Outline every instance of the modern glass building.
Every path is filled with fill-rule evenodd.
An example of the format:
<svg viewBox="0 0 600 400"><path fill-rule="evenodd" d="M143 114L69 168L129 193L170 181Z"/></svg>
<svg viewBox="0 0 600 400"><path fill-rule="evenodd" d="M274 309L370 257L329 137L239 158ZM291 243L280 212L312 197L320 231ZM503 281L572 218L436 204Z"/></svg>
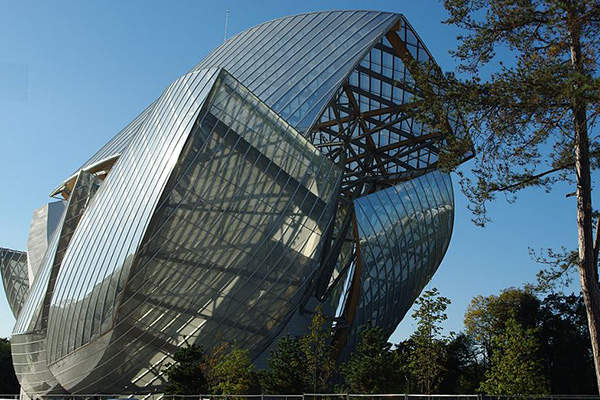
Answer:
<svg viewBox="0 0 600 400"><path fill-rule="evenodd" d="M280 335L305 333L316 308L320 306L335 332L331 339L339 357L344 358L355 344L358 328L367 323L379 325L390 335L439 265L451 238L454 210L452 183L448 174L436 170L438 157L455 125L451 116L443 115L445 131L435 131L416 120L415 111L429 82L416 70L433 65L433 59L405 18L400 14L365 11L332 11L303 14L279 19L246 30L222 44L197 65L166 88L164 93L50 194L58 200L34 211L27 252L0 249L0 266L7 297L17 319L12 338L14 366L23 389L31 398L50 393L111 393L159 391L164 383L164 366L178 347L196 343L207 349L234 338L259 364Z"/></svg>

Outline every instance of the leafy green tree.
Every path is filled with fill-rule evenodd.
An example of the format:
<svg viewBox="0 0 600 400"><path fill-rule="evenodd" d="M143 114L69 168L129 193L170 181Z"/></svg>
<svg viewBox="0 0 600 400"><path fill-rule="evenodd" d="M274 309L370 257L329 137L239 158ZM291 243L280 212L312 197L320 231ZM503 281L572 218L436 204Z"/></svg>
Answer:
<svg viewBox="0 0 600 400"><path fill-rule="evenodd" d="M533 327L537 325L540 302L536 296L528 290L513 288L503 289L499 295L477 296L473 298L465 313L464 321L466 332L472 339L482 358L484 367L488 368L493 351L492 338L503 332L506 321L510 318L514 318L525 327Z"/></svg>
<svg viewBox="0 0 600 400"><path fill-rule="evenodd" d="M581 296L569 295L550 294L541 301L539 329L538 333L540 338L541 348L544 359L545 373L549 381L551 393L570 394L596 394L595 378L593 366L593 359L586 321L585 307Z"/></svg>
<svg viewBox="0 0 600 400"><path fill-rule="evenodd" d="M205 354L202 348L192 344L191 346L179 348L173 356L174 363L167 365L166 375L168 382L165 391L168 394L204 394L209 392L208 384L206 374Z"/></svg>
<svg viewBox="0 0 600 400"><path fill-rule="evenodd" d="M447 372L441 387L444 392L453 392L452 384L457 382L455 374L473 376L472 369L478 369L479 380L484 370L488 370L496 352L501 350L497 348L498 338L504 333L507 321L512 318L524 329L532 329L540 345L540 357L544 368L543 373L552 393L569 394L595 393L595 383L591 347L586 321L585 307L582 298L574 295L568 296L551 293L541 300L530 290L510 288L504 290L498 295L478 296L473 299L465 314L465 333L476 349L476 359L481 361L479 366L453 362L454 351L464 351L453 347L452 341L447 347L448 355Z"/></svg>
<svg viewBox="0 0 600 400"><path fill-rule="evenodd" d="M600 219L596 218L595 229L592 202L592 174L600 165L600 144L597 133L600 110L600 72L598 68L598 54L600 50L600 5L597 0L445 0L444 5L450 16L445 22L460 28L462 34L454 54L460 63L457 76L451 73L437 80L434 73L425 72L436 83L423 90L423 122L438 128L450 123L439 110L451 110L456 131L464 134L463 138L450 138L447 152L440 158L445 167L454 169L459 159L456 155L472 144L477 155L469 175L461 175L461 187L469 200L477 223L484 225L488 220L486 206L499 192L511 199L523 188L536 187L547 191L559 184L560 196L574 192L578 251L577 263L594 357L597 383L600 388L600 283L598 277L598 254L600 247Z"/></svg>
<svg viewBox="0 0 600 400"><path fill-rule="evenodd" d="M9 340L4 338L0 338L0 393L13 394L19 393L20 385L15 374L12 359L11 348Z"/></svg>
<svg viewBox="0 0 600 400"><path fill-rule="evenodd" d="M275 349L271 352L267 362L268 369L261 374L261 383L264 393L271 394L300 394L306 392L306 360L301 348L299 339L292 336L285 336L277 342Z"/></svg>
<svg viewBox="0 0 600 400"><path fill-rule="evenodd" d="M417 330L410 336L415 346L409 358L411 371L421 391L426 394L431 394L436 390L441 380L446 358L445 339L441 334L441 323L447 319L445 311L450 302L448 298L439 295L439 291L434 288L423 293L416 301L417 308L411 316L417 320Z"/></svg>
<svg viewBox="0 0 600 400"><path fill-rule="evenodd" d="M394 349L393 352L398 365L399 385L398 393L412 393L418 390L415 377L412 373L411 364L411 358L414 351L415 345L412 339L410 338L397 344Z"/></svg>
<svg viewBox="0 0 600 400"><path fill-rule="evenodd" d="M234 345L229 351L225 352L211 368L209 372L210 392L214 394L238 395L245 394L255 394L259 392L258 378L253 365L250 359L248 351L240 348Z"/></svg>
<svg viewBox="0 0 600 400"><path fill-rule="evenodd" d="M328 382L334 371L335 363L331 356L333 348L330 344L331 336L329 325L327 324L320 308L317 308L312 320L309 333L300 339L300 347L306 361L306 367L305 384L308 389L314 393L326 391L328 386Z"/></svg>
<svg viewBox="0 0 600 400"><path fill-rule="evenodd" d="M505 325L505 331L493 339L496 350L492 357L491 369L486 372L485 378L479 390L489 395L511 395L544 394L548 393L548 387L544 374L538 338L534 328L525 328L513 318L509 318Z"/></svg>
<svg viewBox="0 0 600 400"><path fill-rule="evenodd" d="M399 361L400 361L395 352L391 351L391 344L387 341L387 337L380 327L365 327L361 330L359 341L356 349L347 362L341 366L341 373L350 392L367 394L372 393L394 393L398 392L402 384Z"/></svg>
<svg viewBox="0 0 600 400"><path fill-rule="evenodd" d="M444 367L445 373L438 389L440 393L472 394L479 386L485 372L483 364L480 361L474 339L463 332L453 336L446 346L446 362Z"/></svg>

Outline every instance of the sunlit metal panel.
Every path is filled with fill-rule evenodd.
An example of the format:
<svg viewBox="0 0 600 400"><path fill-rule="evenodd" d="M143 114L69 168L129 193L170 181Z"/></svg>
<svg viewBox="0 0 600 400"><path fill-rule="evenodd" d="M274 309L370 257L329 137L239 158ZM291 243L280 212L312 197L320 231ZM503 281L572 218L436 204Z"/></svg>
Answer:
<svg viewBox="0 0 600 400"><path fill-rule="evenodd" d="M234 36L213 51L195 67L193 71L216 67L224 68L299 131L304 134L325 106L339 85L374 42L399 20L400 14L375 11L330 11L302 14L276 19L246 30ZM135 119L129 126L120 132L80 168L91 165L95 162L121 154L137 133ZM154 107L155 102L137 120Z"/></svg>
<svg viewBox="0 0 600 400"><path fill-rule="evenodd" d="M78 175L64 212L52 238L41 264L41 269L36 278L23 308L18 317L11 340L14 367L21 386L29 394L63 393L63 389L48 368L46 344L47 321L49 312L49 304L53 293L55 280L60 268L63 256L69 244L74 231L86 208L100 184L99 180L89 173L81 171Z"/></svg>
<svg viewBox="0 0 600 400"><path fill-rule="evenodd" d="M147 117L133 143L121 156L97 193L75 231L70 245L65 254L62 266L57 277L55 290L51 303L48 325L48 346L50 361L56 361L89 341L92 335L99 335L111 329L115 310L114 305L121 294L128 275L133 256L137 250L155 207L202 105L217 75L217 68L186 74L168 87Z"/></svg>
<svg viewBox="0 0 600 400"><path fill-rule="evenodd" d="M31 221L27 244L28 262L28 278L31 286L32 285L42 265L43 259L51 239L54 233L60 224L60 220L63 214L65 207L65 202L61 201L57 201L45 205L34 211Z"/></svg>

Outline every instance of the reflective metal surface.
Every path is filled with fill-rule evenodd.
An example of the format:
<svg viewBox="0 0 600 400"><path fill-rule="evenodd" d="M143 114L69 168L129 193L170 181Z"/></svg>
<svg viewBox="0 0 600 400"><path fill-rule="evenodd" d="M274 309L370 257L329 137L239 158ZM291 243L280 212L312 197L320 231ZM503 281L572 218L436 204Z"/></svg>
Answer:
<svg viewBox="0 0 600 400"><path fill-rule="evenodd" d="M416 69L431 66L433 60L402 14L367 11L332 11L297 15L264 23L232 37L175 82L154 102L51 193L64 199L60 213L41 210L33 219L28 254L0 249L3 282L17 320L13 337L13 360L24 392L34 397L51 393L105 393L157 391L164 385L164 367L178 347L194 342L207 349L226 341L236 341L259 364L280 335L306 333L314 310L319 306L333 324L336 355L343 358L355 347L358 328L369 321L391 333L439 265L451 237L454 205L450 176L436 170L438 156L452 130L452 116L441 115L447 129L438 132L418 123L413 112L428 81L412 79Z"/></svg>
<svg viewBox="0 0 600 400"><path fill-rule="evenodd" d="M33 393L42 394L63 392L63 389L48 368L48 362L46 340L47 326L50 300L54 291L54 284L61 265L63 256L82 215L100 185L100 181L91 174L81 171L78 175L71 195L67 203L58 228L54 233L44 257L41 270L35 280L23 309L19 314L11 339L13 362L18 379L26 393Z"/></svg>
<svg viewBox="0 0 600 400"><path fill-rule="evenodd" d="M65 206L64 201L58 201L44 205L33 212L27 244L28 262L28 278L31 285L33 283L41 267L42 262L50 241L56 229L58 228Z"/></svg>

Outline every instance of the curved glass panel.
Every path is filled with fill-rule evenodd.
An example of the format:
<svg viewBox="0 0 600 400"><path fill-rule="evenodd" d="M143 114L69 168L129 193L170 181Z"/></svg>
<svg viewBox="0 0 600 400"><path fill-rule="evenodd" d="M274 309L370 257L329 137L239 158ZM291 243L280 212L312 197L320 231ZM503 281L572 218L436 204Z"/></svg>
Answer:
<svg viewBox="0 0 600 400"><path fill-rule="evenodd" d="M136 385L150 385L157 369L150 360L157 359L162 363L167 357L156 357L158 348L168 348L196 341L208 349L224 340L234 340L255 355L264 349L295 310L313 274L317 269L323 234L332 222L341 171L325 158L303 137L226 72L222 71L208 103L200 114L170 178L132 265L121 303L113 306L117 308L111 343L135 349L135 354L101 377L77 383L77 391L91 391L120 379L132 379ZM93 326L83 324L83 342L93 340ZM94 369L98 370L115 362L116 355L104 357ZM65 376L58 379L69 389L78 378ZM95 320L91 308L84 321Z"/></svg>
<svg viewBox="0 0 600 400"><path fill-rule="evenodd" d="M32 217L29 231L27 244L28 264L28 275L30 284L32 285L42 267L45 255L52 239L56 231L60 226L60 222L64 213L66 202L62 201L58 201L49 203L35 210Z"/></svg>
<svg viewBox="0 0 600 400"><path fill-rule="evenodd" d="M18 316L25 301L29 288L29 284L27 270L27 253L25 252L2 248L0 248L0 271L2 278L5 293L14 316Z"/></svg>
<svg viewBox="0 0 600 400"><path fill-rule="evenodd" d="M369 322L384 328L386 334L391 334L438 267L450 242L454 215L454 201L450 174L434 171L411 180L360 198L354 201L360 240L361 268L361 281L362 285L353 330Z"/></svg>

